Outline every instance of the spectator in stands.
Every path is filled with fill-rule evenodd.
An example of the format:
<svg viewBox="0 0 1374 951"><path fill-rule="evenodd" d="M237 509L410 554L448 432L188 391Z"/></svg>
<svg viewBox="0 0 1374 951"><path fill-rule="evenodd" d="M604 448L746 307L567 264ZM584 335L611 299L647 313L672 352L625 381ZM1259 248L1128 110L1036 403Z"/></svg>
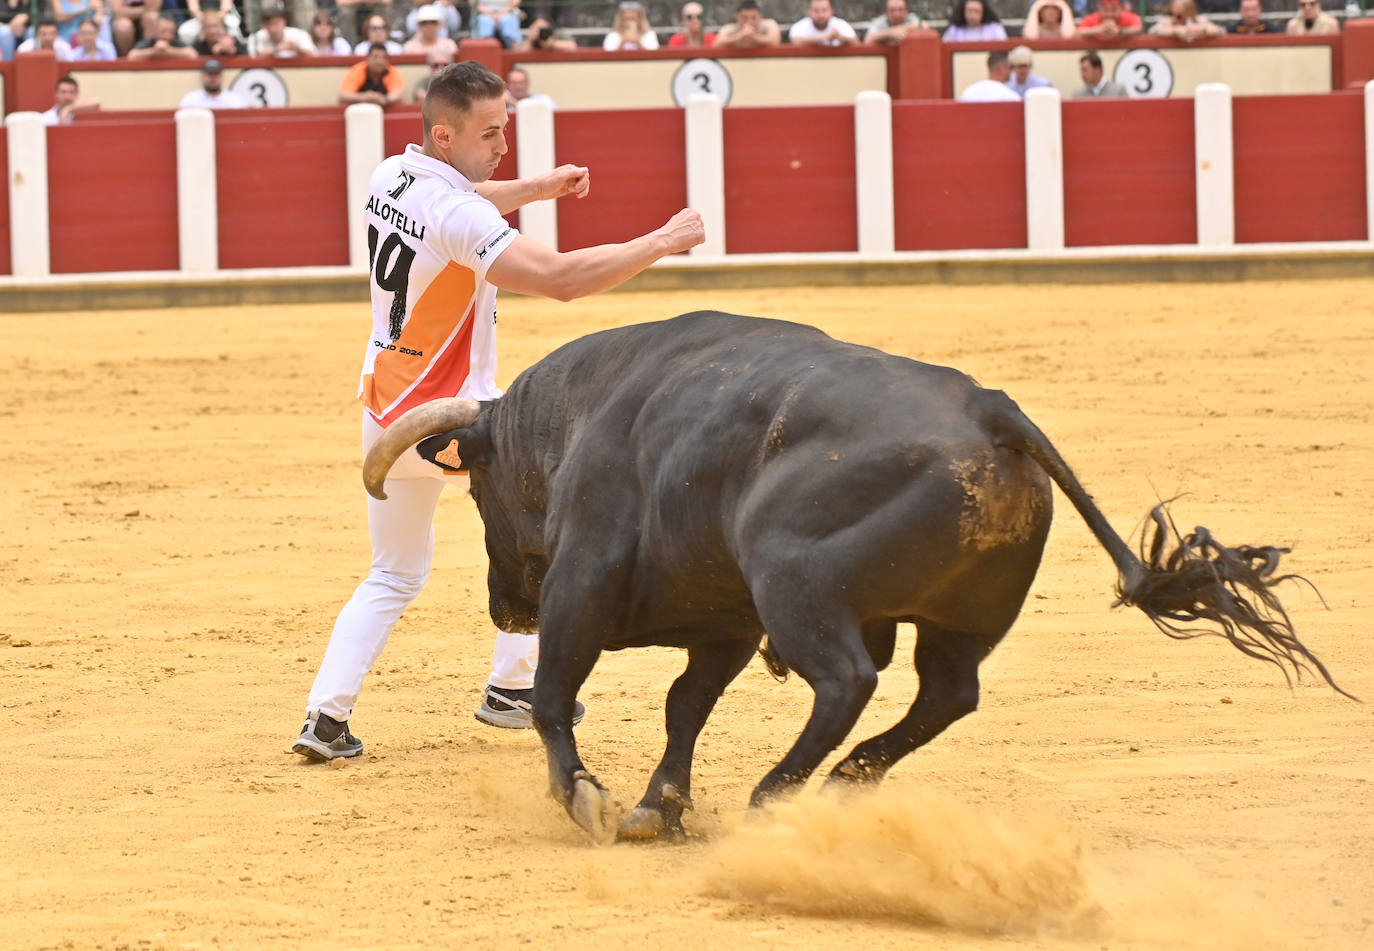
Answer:
<svg viewBox="0 0 1374 951"><path fill-rule="evenodd" d="M611 31L603 39L603 49L607 51L654 50L659 48L657 37L650 25L641 3L636 0L624 0L618 5Z"/></svg>
<svg viewBox="0 0 1374 951"><path fill-rule="evenodd" d="M250 56L271 56L281 58L314 56L315 52L314 40L307 31L288 25L287 12L281 7L263 7L261 13L262 27L249 38L248 49Z"/></svg>
<svg viewBox="0 0 1374 951"><path fill-rule="evenodd" d="M1215 37L1225 35L1223 29L1198 13L1194 0L1170 0L1167 15L1159 18L1149 31L1151 36L1170 37L1187 42L1191 42L1197 39Z"/></svg>
<svg viewBox="0 0 1374 951"><path fill-rule="evenodd" d="M681 32L676 32L669 38L668 47L675 48L701 47L714 45L717 36L714 32L708 33L704 31L703 18L703 6L693 0L682 7L680 17Z"/></svg>
<svg viewBox="0 0 1374 951"><path fill-rule="evenodd" d="M16 52L20 53L47 50L54 52L56 59L61 62L70 61L72 57L72 51L69 45L60 38L57 22L48 16L37 22L35 34L18 45Z"/></svg>
<svg viewBox="0 0 1374 951"><path fill-rule="evenodd" d="M1018 45L1009 52L1008 57L1012 74L1006 85L1023 100L1030 89L1040 87L1052 87L1052 83L1047 78L1033 74L1033 59L1032 52L1028 46Z"/></svg>
<svg viewBox="0 0 1374 951"><path fill-rule="evenodd" d="M443 53L435 52L428 55L427 64L431 72L419 80L413 88L412 101L418 104L422 104L427 94L431 80L435 73L452 64L453 58Z"/></svg>
<svg viewBox="0 0 1374 951"><path fill-rule="evenodd" d="M189 17L179 25L178 32L183 41L193 46L203 31L205 17L215 15L220 19L222 30L241 42L243 38L243 22L234 0L206 0L204 7L199 0L185 0ZM176 0L171 0L168 5L174 5Z"/></svg>
<svg viewBox="0 0 1374 951"><path fill-rule="evenodd" d="M94 21L103 11L99 0L51 0L51 13L58 26L60 38L70 46L75 44L77 30L80 24L88 20Z"/></svg>
<svg viewBox="0 0 1374 951"><path fill-rule="evenodd" d="M354 52L358 55L365 55L368 41L367 25L373 16L380 16L387 25L388 38L390 33L389 18L392 8L392 0L332 0L321 0L321 5L327 7L332 6L338 28L342 36L351 43L360 40L361 51L355 45Z"/></svg>
<svg viewBox="0 0 1374 951"><path fill-rule="evenodd" d="M100 101L93 99L79 100L79 87L77 81L70 75L65 75L57 81L55 89L55 101L54 106L40 114L44 124L50 126L72 124L75 112L100 109Z"/></svg>
<svg viewBox="0 0 1374 951"><path fill-rule="evenodd" d="M352 56L352 45L340 35L334 15L327 10L317 10L311 21L310 34L314 42L315 56Z"/></svg>
<svg viewBox="0 0 1374 951"><path fill-rule="evenodd" d="M1143 30L1143 22L1137 14L1124 8L1119 0L1099 0L1098 9L1079 20L1076 34L1081 37L1100 37L1110 39L1125 36L1140 34Z"/></svg>
<svg viewBox="0 0 1374 951"><path fill-rule="evenodd" d="M201 70L201 87L185 94L180 102L180 108L229 109L247 108L248 102L233 91L223 89L222 64L216 59L210 59L203 64Z"/></svg>
<svg viewBox="0 0 1374 951"><path fill-rule="evenodd" d="M792 25L788 33L789 42L801 46L841 46L857 43L858 39L853 27L846 21L834 15L831 0L809 0L807 15Z"/></svg>
<svg viewBox="0 0 1374 951"><path fill-rule="evenodd" d="M740 0L733 23L722 26L717 35L716 46L731 48L753 48L779 45L782 41L780 26L775 20L763 17L756 0Z"/></svg>
<svg viewBox="0 0 1374 951"><path fill-rule="evenodd" d="M432 0L432 5L437 8L441 16L440 36L457 39L464 29L465 15L469 10L466 2L460 7L456 6L453 0ZM413 35L418 32L418 20L420 8L428 4L420 4L411 8L405 19L406 34Z"/></svg>
<svg viewBox="0 0 1374 951"><path fill-rule="evenodd" d="M1299 0L1299 14L1286 22L1286 33L1290 35L1335 35L1340 33L1340 23L1332 16L1323 12L1319 0Z"/></svg>
<svg viewBox="0 0 1374 951"><path fill-rule="evenodd" d="M0 0L0 60L12 59L17 47L27 31L29 20L28 10L30 6L29 0Z"/></svg>
<svg viewBox="0 0 1374 951"><path fill-rule="evenodd" d="M884 43L893 44L902 42L910 31L926 28L927 24L910 11L906 0L887 0L884 14L875 18L868 24L863 40L868 43Z"/></svg>
<svg viewBox="0 0 1374 951"><path fill-rule="evenodd" d="M577 43L564 31L556 28L549 18L539 15L531 21L521 42L515 49L519 52L542 51L561 51L576 50Z"/></svg>
<svg viewBox="0 0 1374 951"><path fill-rule="evenodd" d="M523 100L542 101L547 103L551 109L556 109L556 105L550 96L542 93L531 93L528 73L522 67L514 66L508 72L506 78L506 92L505 96L508 112L515 113L519 102Z"/></svg>
<svg viewBox="0 0 1374 951"><path fill-rule="evenodd" d="M380 43L371 45L365 60L354 65L347 71L340 85L340 102L344 104L361 103L376 103L384 108L400 102L404 93L404 83L398 72L392 65L385 45Z"/></svg>
<svg viewBox="0 0 1374 951"><path fill-rule="evenodd" d="M373 14L365 21L363 38L354 48L354 55L361 56L366 56L372 45L380 43L385 46L389 55L401 55L403 51L402 45L390 38L390 27L386 18L379 14Z"/></svg>
<svg viewBox="0 0 1374 951"><path fill-rule="evenodd" d="M520 0L476 0L475 5L476 17L473 35L478 38L497 38L505 49L514 49L522 40L520 5Z"/></svg>
<svg viewBox="0 0 1374 951"><path fill-rule="evenodd" d="M1073 93L1073 98L1110 97L1125 97L1128 93L1124 86L1105 78L1102 60L1096 51L1088 51L1079 57L1080 75L1085 85Z"/></svg>
<svg viewBox="0 0 1374 951"><path fill-rule="evenodd" d="M95 20L89 19L81 22L76 34L76 41L72 48L72 60L89 62L94 61L108 61L116 59L117 55L113 44L100 37Z"/></svg>
<svg viewBox="0 0 1374 951"><path fill-rule="evenodd" d="M1263 10L1260 0L1241 0L1239 7L1239 19L1232 22L1227 31L1232 34L1249 35L1277 35L1283 33L1283 29L1268 21L1262 19Z"/></svg>
<svg viewBox="0 0 1374 951"><path fill-rule="evenodd" d="M177 23L171 16L158 17L155 28L129 52L127 58L132 61L140 61L170 59L188 59L197 57L195 50L183 42L177 34Z"/></svg>
<svg viewBox="0 0 1374 951"><path fill-rule="evenodd" d="M1022 34L1025 39L1068 39L1075 35L1076 29L1071 9L1065 0L1035 0L1028 9Z"/></svg>
<svg viewBox="0 0 1374 951"><path fill-rule="evenodd" d="M152 33L152 25L146 16L151 13L154 17L162 4L155 2L150 4L147 0L109 0L109 9L111 38L119 55L124 56L148 33Z"/></svg>
<svg viewBox="0 0 1374 951"><path fill-rule="evenodd" d="M247 54L244 42L226 30L226 19L220 11L205 11L200 17L200 35L192 45L198 56L227 57Z"/></svg>
<svg viewBox="0 0 1374 951"><path fill-rule="evenodd" d="M426 55L437 52L441 52L447 55L451 62L457 55L457 43L451 38L440 35L442 16L437 6L432 4L421 6L417 21L418 31L403 45L403 52L407 54Z"/></svg>
<svg viewBox="0 0 1374 951"><path fill-rule="evenodd" d="M987 78L974 82L964 90L960 97L962 102L1021 102L1021 97L1008 86L1012 71L1008 52L1004 50L992 50L987 57Z"/></svg>
<svg viewBox="0 0 1374 951"><path fill-rule="evenodd" d="M949 19L949 24L942 38L946 41L982 41L1007 39L1007 34L995 10L983 0L955 0Z"/></svg>

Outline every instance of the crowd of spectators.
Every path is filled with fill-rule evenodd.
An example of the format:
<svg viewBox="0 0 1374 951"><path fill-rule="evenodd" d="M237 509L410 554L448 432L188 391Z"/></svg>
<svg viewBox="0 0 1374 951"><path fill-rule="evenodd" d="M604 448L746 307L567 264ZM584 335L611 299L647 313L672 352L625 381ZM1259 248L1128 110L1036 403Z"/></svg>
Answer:
<svg viewBox="0 0 1374 951"><path fill-rule="evenodd" d="M884 0L883 12L872 19L847 20L847 5L861 0L766 0L771 8L796 10L796 20L768 18L756 0L724 0L713 6L694 0L682 4L672 25L656 29L642 0L603 0L609 21L601 32L559 27L558 14L580 0L441 0L417 4L406 0L269 0L260 7L257 0L0 0L0 60L30 49L52 49L60 60L157 59L190 56L366 56L373 44L383 43L391 55L456 50L456 41L467 36L496 39L507 49L526 51L577 49L579 39L608 51L719 46L745 48L784 44L833 46L900 42L910 30L935 28L948 41L995 41L1018 35L1027 39L1111 38L1141 33L1191 42L1230 33L1334 34L1341 31L1341 20L1322 9L1323 0L1292 0L1298 8L1267 16L1259 0L1204 0L1201 13L1195 0L1148 0L1148 23L1123 0L1031 0L1022 20L1008 25L996 4L1024 0L954 0L946 10L935 7L944 0L896 0ZM875 0L862 0L866 18ZM1208 17L1222 11L1227 25ZM1333 9L1343 0L1324 0Z"/></svg>

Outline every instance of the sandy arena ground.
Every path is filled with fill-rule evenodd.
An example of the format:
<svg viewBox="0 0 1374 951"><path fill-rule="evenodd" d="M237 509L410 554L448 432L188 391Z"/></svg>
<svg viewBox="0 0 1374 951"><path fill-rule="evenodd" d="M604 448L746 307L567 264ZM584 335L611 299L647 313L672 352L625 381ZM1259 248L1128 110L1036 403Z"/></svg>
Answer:
<svg viewBox="0 0 1374 951"><path fill-rule="evenodd" d="M756 661L725 695L700 741L688 843L591 849L546 793L542 750L532 733L493 730L472 719L491 647L479 521L469 499L450 491L440 505L435 573L371 675L353 720L368 754L350 763L314 767L287 752L334 617L368 564L353 387L369 319L364 305L3 315L4 528L0 538L0 691L5 749L0 768L0 948L828 948L1374 948L1374 706L1355 704L1309 678L1290 692L1279 673L1215 639L1172 642L1133 610L1110 611L1112 566L1062 496L1043 566L1019 623L983 668L983 708L898 766L879 795L838 802L811 789L790 805L748 817L748 791L797 736L811 697L798 678L779 686ZM835 335L961 369L1013 395L1059 446L1119 530L1128 534L1157 498L1174 496L1181 526L1208 525L1226 542L1292 545L1290 564L1323 593L1291 585L1284 595L1300 634L1350 692L1374 701L1370 498L1374 496L1374 282L1285 284L761 291L608 295L572 306L510 298L502 303L503 382L563 341L592 330L709 307L813 322ZM683 658L670 650L607 654L581 695L590 712L577 733L587 763L626 804L637 800L662 747L661 701ZM851 743L895 722L914 694L909 627Z"/></svg>

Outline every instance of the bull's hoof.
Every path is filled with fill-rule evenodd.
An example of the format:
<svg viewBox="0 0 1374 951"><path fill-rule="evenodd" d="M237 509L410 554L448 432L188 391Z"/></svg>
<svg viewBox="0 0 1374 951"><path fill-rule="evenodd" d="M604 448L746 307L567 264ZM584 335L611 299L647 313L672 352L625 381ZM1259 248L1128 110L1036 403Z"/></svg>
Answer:
<svg viewBox="0 0 1374 951"><path fill-rule="evenodd" d="M668 831L663 815L657 810L643 806L638 806L619 824L618 839L626 841L651 841L659 838Z"/></svg>
<svg viewBox="0 0 1374 951"><path fill-rule="evenodd" d="M576 824L586 832L591 842L596 845L609 845L615 841L618 817L618 810L609 792L584 770L580 770L574 774L573 792L568 811Z"/></svg>

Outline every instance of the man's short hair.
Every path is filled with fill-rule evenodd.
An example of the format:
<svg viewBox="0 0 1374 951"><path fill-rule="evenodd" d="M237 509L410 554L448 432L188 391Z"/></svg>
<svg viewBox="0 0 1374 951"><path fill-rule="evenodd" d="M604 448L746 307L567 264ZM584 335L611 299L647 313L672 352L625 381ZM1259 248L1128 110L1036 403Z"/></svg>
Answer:
<svg viewBox="0 0 1374 951"><path fill-rule="evenodd" d="M372 52L380 50L384 53L390 54L386 44L384 43L373 42L369 44L367 52L370 56Z"/></svg>
<svg viewBox="0 0 1374 951"><path fill-rule="evenodd" d="M287 15L284 7L270 5L261 7L260 16L261 22L265 23L269 20L276 18L287 20Z"/></svg>
<svg viewBox="0 0 1374 951"><path fill-rule="evenodd" d="M433 75L423 104L423 129L426 135L442 110L450 110L462 113L470 112L475 102L503 97L507 86L501 78L486 67L474 61L464 61L447 66Z"/></svg>
<svg viewBox="0 0 1374 951"><path fill-rule="evenodd" d="M70 74L65 74L57 80L54 89L65 85L69 85L75 88L79 89L79 85L76 79Z"/></svg>
<svg viewBox="0 0 1374 951"><path fill-rule="evenodd" d="M41 18L37 21L35 29L46 27L58 28L58 24L55 18L50 16L46 16Z"/></svg>
<svg viewBox="0 0 1374 951"><path fill-rule="evenodd" d="M1084 53L1079 59L1080 63L1085 62L1096 69L1101 69L1103 65L1102 61L1097 52L1091 50Z"/></svg>
<svg viewBox="0 0 1374 951"><path fill-rule="evenodd" d="M736 13L748 10L760 10L757 0L741 0L736 9Z"/></svg>
<svg viewBox="0 0 1374 951"><path fill-rule="evenodd" d="M989 52L987 59L987 66L989 70L998 65L1009 60L1009 54L1007 50L994 50Z"/></svg>

